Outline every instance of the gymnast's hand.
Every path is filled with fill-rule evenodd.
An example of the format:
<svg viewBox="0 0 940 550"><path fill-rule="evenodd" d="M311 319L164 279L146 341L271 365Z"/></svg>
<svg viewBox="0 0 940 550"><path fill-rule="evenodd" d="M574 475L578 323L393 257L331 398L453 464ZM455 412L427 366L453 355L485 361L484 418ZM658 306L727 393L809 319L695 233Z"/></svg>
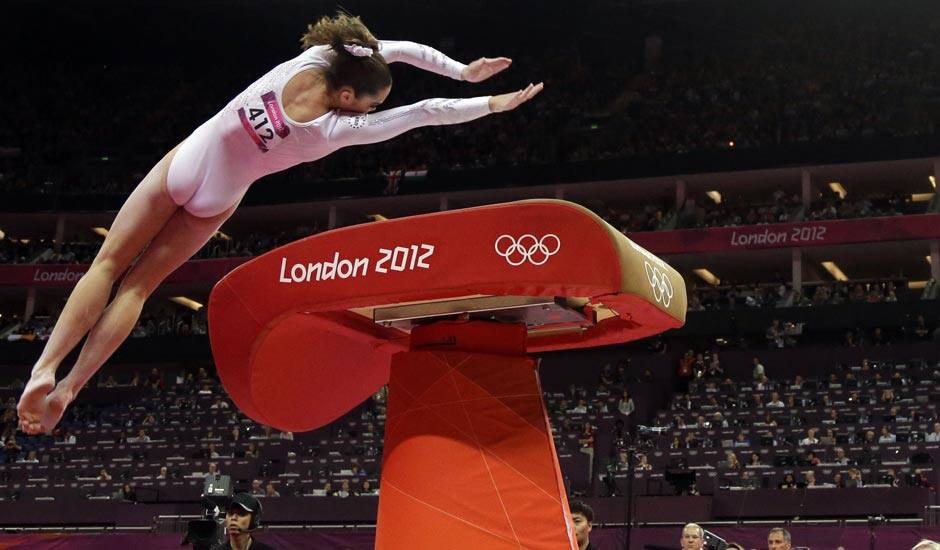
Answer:
<svg viewBox="0 0 940 550"><path fill-rule="evenodd" d="M485 58L485 57L474 61L465 67L461 72L461 76L462 80L475 83L485 80L509 67L513 61L509 58L504 57L494 58Z"/></svg>
<svg viewBox="0 0 940 550"><path fill-rule="evenodd" d="M540 83L536 85L530 84L525 88L516 92L492 96L489 100L489 106L492 113L503 112L512 110L529 100L542 91L545 83Z"/></svg>

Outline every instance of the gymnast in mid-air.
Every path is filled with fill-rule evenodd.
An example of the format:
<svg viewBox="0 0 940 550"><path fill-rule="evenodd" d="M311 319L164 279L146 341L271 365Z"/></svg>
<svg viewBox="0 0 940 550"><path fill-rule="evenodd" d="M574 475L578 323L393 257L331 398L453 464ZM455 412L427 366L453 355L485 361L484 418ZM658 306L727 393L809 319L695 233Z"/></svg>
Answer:
<svg viewBox="0 0 940 550"><path fill-rule="evenodd" d="M544 88L541 83L508 94L460 99L433 99L373 113L388 97L392 83L388 63L403 62L459 81L480 82L504 70L512 63L508 58L481 58L465 66L430 47L406 41L378 41L358 17L341 12L333 17L322 17L302 38L304 52L263 75L161 159L135 188L119 211L93 263L74 288L33 370L17 407L20 429L29 434L51 432L79 391L130 334L140 316L145 300L169 274L195 254L233 213L250 185L260 178L304 162L315 161L343 147L384 141L417 127L468 122L488 114L512 110L534 97ZM56 385L55 374L61 362L87 333L87 338L71 371ZM114 298L108 303L113 284L124 275Z"/></svg>

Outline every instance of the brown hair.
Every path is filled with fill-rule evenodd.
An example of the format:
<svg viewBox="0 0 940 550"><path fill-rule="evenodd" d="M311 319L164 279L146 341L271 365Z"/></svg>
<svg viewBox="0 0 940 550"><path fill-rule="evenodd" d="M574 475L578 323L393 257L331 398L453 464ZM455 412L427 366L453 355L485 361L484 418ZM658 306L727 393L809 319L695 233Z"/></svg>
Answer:
<svg viewBox="0 0 940 550"><path fill-rule="evenodd" d="M324 75L331 90L336 90L344 86L350 86L357 95L373 95L392 84L391 74L387 63L379 51L379 42L358 17L341 10L333 17L323 16L317 22L308 25L308 29L301 39L303 49L321 45L328 45L336 54ZM356 57L345 49L346 44L370 48L374 51L371 56Z"/></svg>

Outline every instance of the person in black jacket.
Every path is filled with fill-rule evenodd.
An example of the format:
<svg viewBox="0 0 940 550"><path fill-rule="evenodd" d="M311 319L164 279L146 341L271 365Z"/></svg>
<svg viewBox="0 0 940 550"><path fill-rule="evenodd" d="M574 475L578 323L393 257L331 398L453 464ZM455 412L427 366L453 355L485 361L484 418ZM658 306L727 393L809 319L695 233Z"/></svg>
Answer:
<svg viewBox="0 0 940 550"><path fill-rule="evenodd" d="M247 493L236 493L228 505L225 520L225 524L228 540L223 543L212 548L212 550L274 550L273 548L252 537L251 532L259 526L262 507L259 501Z"/></svg>
<svg viewBox="0 0 940 550"><path fill-rule="evenodd" d="M569 506L573 525L579 550L597 550L596 545L591 544L589 538L594 516L592 507L581 501L574 501Z"/></svg>

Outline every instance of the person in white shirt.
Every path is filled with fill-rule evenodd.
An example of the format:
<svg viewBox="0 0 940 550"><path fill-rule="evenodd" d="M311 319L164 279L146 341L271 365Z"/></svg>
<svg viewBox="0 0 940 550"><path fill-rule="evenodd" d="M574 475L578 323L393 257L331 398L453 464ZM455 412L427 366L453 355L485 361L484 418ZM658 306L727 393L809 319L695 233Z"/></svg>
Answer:
<svg viewBox="0 0 940 550"><path fill-rule="evenodd" d="M622 397L619 401L618 408L619 412L624 415L627 416L631 415L635 410L635 406L634 401L626 389L625 391L624 389Z"/></svg>
<svg viewBox="0 0 940 550"><path fill-rule="evenodd" d="M753 357L752 361L753 365L752 377L755 383L760 381L765 375L765 368L764 366L757 357Z"/></svg>
<svg viewBox="0 0 940 550"><path fill-rule="evenodd" d="M91 266L74 288L34 368L17 407L20 430L31 435L52 431L75 396L134 329L145 301L168 275L195 254L233 213L252 184L263 177L305 162L318 160L341 148L384 141L421 126L465 123L490 114L513 110L537 95L544 88L542 82L508 94L460 99L431 99L369 115L386 100L393 84L388 64L400 61L460 81L481 82L510 67L510 58L481 58L465 66L430 47L406 41L378 41L360 19L343 12L310 25L302 40L305 51L269 71L229 102L224 108L163 157L134 190L119 211ZM68 375L56 384L55 373L62 360L87 335L86 342ZM112 300L112 288L119 279L121 284Z"/></svg>
<svg viewBox="0 0 940 550"><path fill-rule="evenodd" d="M819 442L818 438L816 438L817 428L809 428L806 433L806 437L800 440L799 444L802 446L806 446L817 445Z"/></svg>
<svg viewBox="0 0 940 550"><path fill-rule="evenodd" d="M897 439L896 435L890 432L888 426L882 426L881 433L878 439L878 444L891 444L896 443Z"/></svg>
<svg viewBox="0 0 940 550"><path fill-rule="evenodd" d="M771 396L771 400L766 405L766 407L783 408L785 407L785 403L781 400L778 392L772 392Z"/></svg>
<svg viewBox="0 0 940 550"><path fill-rule="evenodd" d="M925 438L927 442L940 442L940 422L933 424L933 431L927 434Z"/></svg>

